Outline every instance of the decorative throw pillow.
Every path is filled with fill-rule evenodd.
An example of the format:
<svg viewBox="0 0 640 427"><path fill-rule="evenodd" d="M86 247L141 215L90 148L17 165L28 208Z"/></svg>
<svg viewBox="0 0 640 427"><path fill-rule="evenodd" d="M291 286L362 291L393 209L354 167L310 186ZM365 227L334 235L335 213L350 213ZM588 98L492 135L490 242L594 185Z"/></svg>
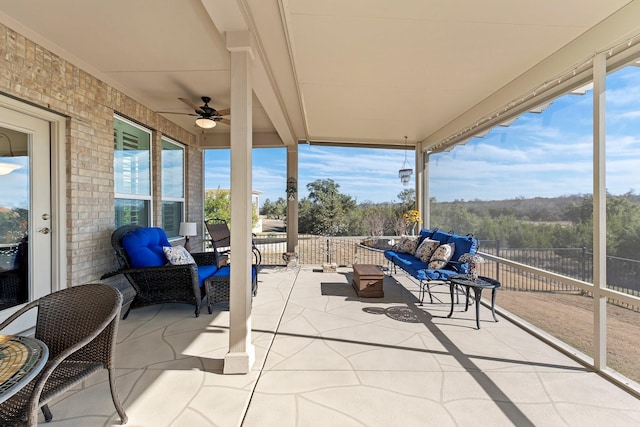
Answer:
<svg viewBox="0 0 640 427"><path fill-rule="evenodd" d="M429 262L433 253L437 249L441 242L427 238L425 238L420 244L416 250L415 255L418 258L423 262Z"/></svg>
<svg viewBox="0 0 640 427"><path fill-rule="evenodd" d="M455 250L455 243L449 243L441 245L435 250L430 259L428 266L428 268L436 270L445 267L450 260Z"/></svg>
<svg viewBox="0 0 640 427"><path fill-rule="evenodd" d="M163 249L166 257L172 265L180 265L195 264L195 260L187 250L182 246L164 246Z"/></svg>
<svg viewBox="0 0 640 427"><path fill-rule="evenodd" d="M408 237L401 237L400 241L396 244L396 250L404 253L415 254L418 244L418 238Z"/></svg>

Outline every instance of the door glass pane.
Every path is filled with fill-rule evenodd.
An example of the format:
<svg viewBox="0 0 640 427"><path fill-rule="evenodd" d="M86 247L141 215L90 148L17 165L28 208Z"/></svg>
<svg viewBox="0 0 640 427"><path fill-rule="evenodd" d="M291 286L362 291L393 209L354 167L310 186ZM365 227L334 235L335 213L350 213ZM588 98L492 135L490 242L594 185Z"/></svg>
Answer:
<svg viewBox="0 0 640 427"><path fill-rule="evenodd" d="M0 310L26 302L28 298L28 235L30 202L29 183L29 168L28 135L8 129L0 127Z"/></svg>

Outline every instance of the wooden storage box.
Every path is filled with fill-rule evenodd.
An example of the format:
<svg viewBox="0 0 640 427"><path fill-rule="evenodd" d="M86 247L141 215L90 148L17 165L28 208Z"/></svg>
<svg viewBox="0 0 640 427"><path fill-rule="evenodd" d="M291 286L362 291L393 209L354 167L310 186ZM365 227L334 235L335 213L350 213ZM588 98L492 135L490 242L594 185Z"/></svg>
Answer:
<svg viewBox="0 0 640 427"><path fill-rule="evenodd" d="M353 277L352 284L359 297L379 298L384 297L383 286L384 273L375 265L365 264L353 264Z"/></svg>

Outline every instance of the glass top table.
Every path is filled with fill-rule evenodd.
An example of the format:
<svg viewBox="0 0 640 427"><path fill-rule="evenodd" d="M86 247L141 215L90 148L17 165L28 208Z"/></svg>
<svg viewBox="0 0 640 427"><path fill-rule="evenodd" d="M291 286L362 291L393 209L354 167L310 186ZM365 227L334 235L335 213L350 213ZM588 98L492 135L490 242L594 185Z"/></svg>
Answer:
<svg viewBox="0 0 640 427"><path fill-rule="evenodd" d="M502 284L497 280L481 276L474 280L465 275L455 275L448 278L450 287L451 301L451 307L449 315L446 317L451 318L454 310L454 292L456 286L460 286L465 287L466 291L465 300L465 311L468 311L469 299L469 289L473 289L474 293L476 318L476 328L480 330L479 315L479 309L481 294L484 289L492 289L491 308L494 321L498 322L495 313L495 305L496 291Z"/></svg>
<svg viewBox="0 0 640 427"><path fill-rule="evenodd" d="M0 335L0 404L16 393L37 375L45 365L47 361L49 353L48 347L41 341L32 337L13 335Z"/></svg>

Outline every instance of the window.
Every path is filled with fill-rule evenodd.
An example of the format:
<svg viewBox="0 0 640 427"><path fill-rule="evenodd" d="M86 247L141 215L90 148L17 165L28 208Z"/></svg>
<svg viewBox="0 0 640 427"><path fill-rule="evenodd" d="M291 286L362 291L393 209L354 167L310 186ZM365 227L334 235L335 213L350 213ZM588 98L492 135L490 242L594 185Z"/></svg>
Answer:
<svg viewBox="0 0 640 427"><path fill-rule="evenodd" d="M177 143L166 138L162 138L162 154L161 158L162 176L162 220L163 228L169 238L178 237L179 226L184 217L184 206L185 200L184 181L185 170L184 163L184 146Z"/></svg>
<svg viewBox="0 0 640 427"><path fill-rule="evenodd" d="M151 171L150 167L151 161L150 155L151 151L151 131L131 122L116 116L114 120L114 166L115 198L115 228L129 224L136 224L142 226L149 226L151 222Z"/></svg>

